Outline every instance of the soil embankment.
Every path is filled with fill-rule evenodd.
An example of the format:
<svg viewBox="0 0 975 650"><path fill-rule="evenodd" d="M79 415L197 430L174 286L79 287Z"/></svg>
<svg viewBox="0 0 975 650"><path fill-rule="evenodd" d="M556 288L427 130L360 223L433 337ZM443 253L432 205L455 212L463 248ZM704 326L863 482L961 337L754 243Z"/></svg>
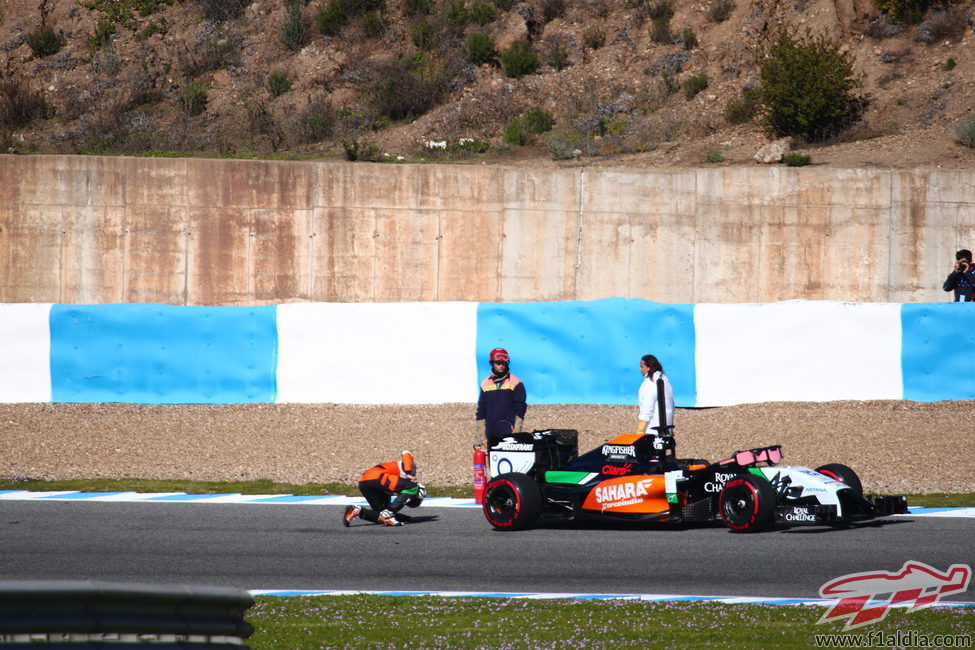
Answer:
<svg viewBox="0 0 975 650"><path fill-rule="evenodd" d="M292 483L354 481L367 466L396 457L401 449L410 448L417 456L422 481L437 485L460 485L471 481L471 446L482 434L471 404L427 406L273 405L0 404L0 476L60 479L85 478L164 478L220 481L262 479ZM889 493L934 492L975 492L975 402L842 401L827 403L769 403L705 409L679 409L675 418L679 456L718 460L739 449L781 443L787 463L814 467L829 462L845 463L857 471L867 491ZM577 428L581 452L635 427L636 409L631 406L554 405L530 406L525 428Z"/></svg>

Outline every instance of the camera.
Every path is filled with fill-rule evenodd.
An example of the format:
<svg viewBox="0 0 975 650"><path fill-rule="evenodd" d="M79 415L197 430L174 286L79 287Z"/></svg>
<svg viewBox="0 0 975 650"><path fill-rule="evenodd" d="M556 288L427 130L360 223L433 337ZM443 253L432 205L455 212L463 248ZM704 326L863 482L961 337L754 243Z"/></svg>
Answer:
<svg viewBox="0 0 975 650"><path fill-rule="evenodd" d="M968 264L965 260L960 260L957 262L958 268L961 271L965 271L967 270L969 265Z"/></svg>

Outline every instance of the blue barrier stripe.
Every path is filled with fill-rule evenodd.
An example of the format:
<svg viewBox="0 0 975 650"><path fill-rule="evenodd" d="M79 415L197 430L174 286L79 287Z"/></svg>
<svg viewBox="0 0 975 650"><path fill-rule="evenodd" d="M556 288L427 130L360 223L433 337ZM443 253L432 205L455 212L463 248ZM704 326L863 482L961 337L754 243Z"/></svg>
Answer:
<svg viewBox="0 0 975 650"><path fill-rule="evenodd" d="M572 301L545 303L480 303L477 315L476 356L481 379L489 374L488 355L493 347L504 347L512 357L511 371L525 382L530 404L635 404L640 383L639 360L644 354L654 354L661 362L674 390L677 406L695 406L695 343L692 305L667 305L639 299L610 298L592 301ZM477 389L474 385L471 396L476 401Z"/></svg>
<svg viewBox="0 0 975 650"><path fill-rule="evenodd" d="M942 304L904 304L901 309L903 398L908 400L929 401L975 399L975 303L946 303Z"/></svg>
<svg viewBox="0 0 975 650"><path fill-rule="evenodd" d="M213 403L274 402L276 389L277 338L275 316L276 307L202 307L149 304L114 304L110 305L53 305L50 313L52 402Z"/></svg>

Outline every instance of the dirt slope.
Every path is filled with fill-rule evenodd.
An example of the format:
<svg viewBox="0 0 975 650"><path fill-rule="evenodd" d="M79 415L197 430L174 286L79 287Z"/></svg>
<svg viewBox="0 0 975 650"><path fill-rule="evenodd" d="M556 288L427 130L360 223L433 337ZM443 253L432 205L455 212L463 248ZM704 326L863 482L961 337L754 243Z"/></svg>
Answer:
<svg viewBox="0 0 975 650"><path fill-rule="evenodd" d="M367 466L396 458L404 447L416 453L422 479L431 484L459 485L471 482L471 449L484 430L473 419L474 405L410 406L268 405L205 406L159 406L112 404L0 404L0 476L25 476L58 479L98 477L172 478L206 480L269 479L280 482L354 481ZM770 403L706 409L679 409L675 417L679 456L720 460L736 450L781 443L787 463L815 467L832 461L846 464L858 471L866 490L884 492L975 492L975 448L971 418L975 401L928 403L888 401L842 402L827 403ZM530 406L526 428L574 428L580 431L580 450L585 451L636 425L635 406Z"/></svg>
<svg viewBox="0 0 975 650"><path fill-rule="evenodd" d="M724 117L729 103L758 80L753 50L763 36L783 24L829 35L854 58L870 103L862 122L830 143L799 146L818 165L896 167L972 167L975 151L956 142L954 126L975 109L974 0L953 1L947 14L930 13L922 25L899 25L885 19L870 0L769 0L733 3L726 21L709 17L716 1L675 2L668 43L651 38L653 2L640 0L533 1L517 3L495 0L503 8L486 25L450 23L447 2L436 2L426 18L408 13L420 0L387 0L370 27L362 18L351 19L335 36L322 35L316 19L325 0L306 1L301 13L307 33L299 50L286 48L281 35L287 18L285 1L258 0L245 6L237 19L204 20L204 9L216 0L122 1L100 5L157 8L143 15L132 8L97 49L90 44L107 14L70 0L0 0L0 75L5 82L17 81L45 106L44 119L0 131L2 151L74 152L172 150L217 154L343 156L342 141L358 141L363 152L374 146L380 159L414 161L440 158L423 147L424 142L475 138L492 144L489 154L445 156L447 160L489 161L523 165L694 166L706 164L756 164L752 156L769 138L756 120L735 126ZM377 117L368 96L384 64L420 55L448 84L441 103L414 120ZM537 106L553 114L557 132L587 130L602 122L604 134L586 143L582 158L555 162L538 135L522 148L503 144L505 125ZM475 31L492 36L499 53L515 40L527 37L543 59L537 74L508 79L497 65L467 63L465 39ZM65 35L64 47L53 55L37 58L26 40L43 24ZM192 83L202 84L208 96L205 111L191 118L180 107L180 97ZM678 86L693 76L707 75L707 89L688 100L682 91L668 92L664 70ZM415 46L413 29L424 19L436 29L429 50ZM271 73L286 75L292 88L275 98L268 88ZM554 51L560 51L566 68L552 67Z"/></svg>

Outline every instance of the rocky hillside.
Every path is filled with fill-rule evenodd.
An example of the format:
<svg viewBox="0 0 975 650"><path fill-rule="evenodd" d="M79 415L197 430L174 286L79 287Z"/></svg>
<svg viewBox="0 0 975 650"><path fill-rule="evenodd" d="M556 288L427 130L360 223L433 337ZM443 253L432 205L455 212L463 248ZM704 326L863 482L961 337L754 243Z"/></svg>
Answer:
<svg viewBox="0 0 975 650"><path fill-rule="evenodd" d="M782 25L826 35L851 57L862 79L866 108L856 123L824 142L794 145L817 165L900 167L972 167L975 153L955 137L959 121L975 112L975 0L939 4L914 20L895 20L877 8L920 4L885 0L465 0L0 0L0 151L20 153L90 153L193 152L197 154L404 161L438 160L543 165L649 166L755 164L754 155L770 138L758 115L751 117L742 93L758 84L755 46ZM537 70L515 77L506 74L501 55L522 40L539 56Z"/></svg>

